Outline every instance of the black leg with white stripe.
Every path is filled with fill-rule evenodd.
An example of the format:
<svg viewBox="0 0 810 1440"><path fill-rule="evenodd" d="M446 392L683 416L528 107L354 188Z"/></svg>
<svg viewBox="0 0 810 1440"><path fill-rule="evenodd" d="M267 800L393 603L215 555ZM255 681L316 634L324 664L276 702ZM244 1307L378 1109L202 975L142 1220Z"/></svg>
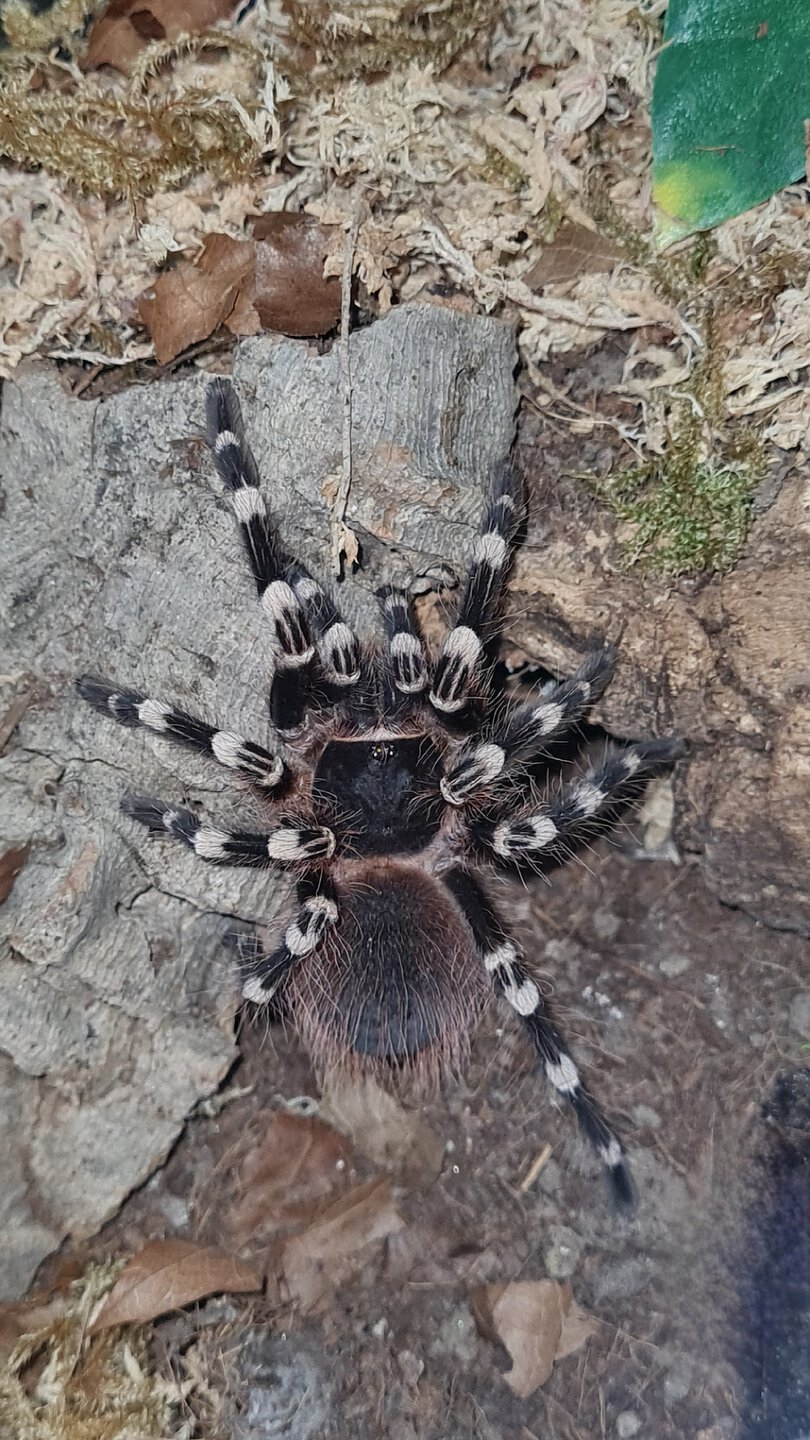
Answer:
<svg viewBox="0 0 810 1440"><path fill-rule="evenodd" d="M273 625L276 642L276 666L271 695L271 716L277 729L292 735L303 723L308 703L312 703L319 675L330 684L341 688L353 685L360 675L359 650L356 638L318 583L284 548L260 490L258 468L246 440L240 406L231 384L219 379L210 385L207 398L208 439L217 471L229 493L262 607Z"/></svg>
<svg viewBox="0 0 810 1440"><path fill-rule="evenodd" d="M209 824L184 807L174 807L156 798L129 794L121 800L121 809L125 815L143 825L155 834L166 834L182 842L200 858L211 864L262 869L320 865L332 856L335 846L333 831L323 827L284 823L267 832L237 830L229 831Z"/></svg>
<svg viewBox="0 0 810 1440"><path fill-rule="evenodd" d="M431 703L441 715L456 715L481 693L488 656L487 651L497 633L497 617L505 580L522 511L522 485L514 470L506 464L495 476L490 488L481 534L475 543L455 625L444 641L436 665L430 695Z"/></svg>
<svg viewBox="0 0 810 1440"><path fill-rule="evenodd" d="M253 955L242 971L242 995L256 1006L269 1003L296 964L314 951L338 920L338 908L335 890L328 877L323 873L301 879L297 887L298 914L287 928L282 943L269 955Z"/></svg>
<svg viewBox="0 0 810 1440"><path fill-rule="evenodd" d="M377 594L381 609L385 635L385 646L383 658L385 695L384 703L387 714L408 711L421 702L421 698L429 682L428 664L423 644L409 598L403 590L391 585L380 588Z"/></svg>
<svg viewBox="0 0 810 1440"><path fill-rule="evenodd" d="M519 873L538 872L549 862L568 853L572 845L613 821L618 807L635 796L647 778L682 753L680 741L655 740L635 744L608 754L602 765L591 769L580 778L562 787L558 797L516 817L491 818L472 822L470 836L482 852Z"/></svg>
<svg viewBox="0 0 810 1440"><path fill-rule="evenodd" d="M230 771L259 788L268 796L281 794L288 779L288 771L282 759L236 733L215 727L183 710L134 690L124 689L98 677L83 675L77 682L77 690L81 697L100 713L129 728L143 728L181 746L208 756Z"/></svg>
<svg viewBox="0 0 810 1440"><path fill-rule="evenodd" d="M537 701L513 707L477 739L466 744L456 756L441 782L442 793L449 804L458 807L478 801L490 786L512 774L522 763L537 758L575 725L604 690L612 674L616 653L614 647L608 645L590 657L572 677L553 686Z"/></svg>
<svg viewBox="0 0 810 1440"><path fill-rule="evenodd" d="M470 926L477 947L496 991L520 1017L541 1064L545 1078L572 1109L583 1134L607 1169L615 1200L624 1207L633 1206L634 1194L630 1171L621 1143L609 1126L597 1102L581 1081L578 1069L557 1026L551 1020L537 983L532 979L494 909L477 882L469 873L459 867L444 876L445 881Z"/></svg>

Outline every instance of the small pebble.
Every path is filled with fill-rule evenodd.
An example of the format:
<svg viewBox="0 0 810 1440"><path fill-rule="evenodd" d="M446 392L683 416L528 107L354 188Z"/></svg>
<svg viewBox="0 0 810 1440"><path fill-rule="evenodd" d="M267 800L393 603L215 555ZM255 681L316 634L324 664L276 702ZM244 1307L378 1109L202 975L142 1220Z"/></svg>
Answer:
<svg viewBox="0 0 810 1440"><path fill-rule="evenodd" d="M810 1040L810 992L803 992L796 995L790 1004L789 1017L791 1026L803 1039Z"/></svg>
<svg viewBox="0 0 810 1440"><path fill-rule="evenodd" d="M632 1411L623 1411L617 1416L616 1425L616 1433L620 1440L630 1440L637 1435L641 1427L641 1421L638 1415Z"/></svg>
<svg viewBox="0 0 810 1440"><path fill-rule="evenodd" d="M621 922L614 912L607 909L598 909L593 913L591 922L594 932L601 941L610 941L615 938L620 928Z"/></svg>
<svg viewBox="0 0 810 1440"><path fill-rule="evenodd" d="M577 1233L565 1225L553 1225L550 1230L551 1244L544 1254L544 1262L547 1273L550 1278L561 1281L570 1278L575 1272L581 1255L583 1242Z"/></svg>
<svg viewBox="0 0 810 1440"><path fill-rule="evenodd" d="M635 1122L639 1127L651 1129L656 1129L660 1127L661 1123L661 1118L657 1111L645 1104L638 1104L633 1109L633 1118Z"/></svg>
<svg viewBox="0 0 810 1440"><path fill-rule="evenodd" d="M680 954L676 954L664 958L659 961L658 968L664 975L670 978L675 978L683 974L689 969L690 964L690 960L687 956Z"/></svg>
<svg viewBox="0 0 810 1440"><path fill-rule="evenodd" d="M675 1356L668 1372L664 1380L664 1403L668 1407L681 1401L689 1394L692 1382L694 1366L691 1357L684 1354Z"/></svg>

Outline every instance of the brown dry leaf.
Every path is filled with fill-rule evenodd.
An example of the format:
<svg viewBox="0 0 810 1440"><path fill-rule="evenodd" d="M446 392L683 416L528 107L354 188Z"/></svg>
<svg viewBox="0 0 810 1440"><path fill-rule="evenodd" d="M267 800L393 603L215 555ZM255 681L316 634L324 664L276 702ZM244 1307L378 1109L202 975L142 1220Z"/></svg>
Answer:
<svg viewBox="0 0 810 1440"><path fill-rule="evenodd" d="M380 1241L402 1230L404 1223L394 1206L390 1180L378 1177L354 1189L334 1203L304 1230L285 1242L281 1255L283 1274L291 1299L303 1314L317 1309L325 1297L352 1278L365 1264Z"/></svg>
<svg viewBox="0 0 810 1440"><path fill-rule="evenodd" d="M318 1204L344 1183L352 1148L344 1136L323 1121L280 1112L258 1117L257 1123L267 1127L260 1142L253 1147L237 1175L237 1200L230 1213L228 1228L235 1245L240 1247L311 1219Z"/></svg>
<svg viewBox="0 0 810 1440"><path fill-rule="evenodd" d="M441 1169L444 1153L444 1142L430 1128L415 1109L407 1109L390 1093L369 1078L358 1078L349 1082L331 1081L327 1087L320 1111L350 1136L357 1149L377 1166L395 1171L407 1185L426 1185L435 1180Z"/></svg>
<svg viewBox="0 0 810 1440"><path fill-rule="evenodd" d="M30 851L30 844L20 847L8 849L0 858L0 906L4 903L11 893L16 879L24 867Z"/></svg>
<svg viewBox="0 0 810 1440"><path fill-rule="evenodd" d="M4 1364L23 1336L31 1335L50 1327L63 1318L69 1306L70 1298L67 1288L62 1292L50 1294L41 1292L23 1301L0 1303L0 1364Z"/></svg>
<svg viewBox="0 0 810 1440"><path fill-rule="evenodd" d="M164 365L192 345L212 335L223 323L236 336L255 335L266 329L297 337L321 335L337 325L340 312L340 282L322 277L328 233L308 216L279 214L260 218L251 241L216 232L206 236L200 253L194 262L184 260L155 281L151 292L139 300L139 316L151 334L158 360Z"/></svg>
<svg viewBox="0 0 810 1440"><path fill-rule="evenodd" d="M547 285L574 280L585 274L612 270L619 257L619 250L610 240L578 223L569 220L561 224L553 242L545 247L540 257L523 277L525 284L532 289L538 290Z"/></svg>
<svg viewBox="0 0 810 1440"><path fill-rule="evenodd" d="M126 1264L91 1327L93 1332L121 1324L142 1323L215 1293L256 1291L261 1288L261 1278L250 1266L213 1247L203 1247L185 1240L159 1240L147 1244Z"/></svg>
<svg viewBox="0 0 810 1440"><path fill-rule="evenodd" d="M322 335L337 327L340 318L341 296L339 280L335 276L324 277L324 266L330 246L330 231L309 216L300 214L272 213L260 217L253 226L253 236L256 246L255 289L254 302L263 328L296 337L310 337Z"/></svg>
<svg viewBox="0 0 810 1440"><path fill-rule="evenodd" d="M486 1337L504 1345L513 1361L512 1368L504 1377L514 1392L524 1400L550 1378L555 1361L578 1350L596 1329L596 1322L574 1302L570 1286L549 1280L478 1286L471 1295L471 1305L478 1328Z"/></svg>
<svg viewBox="0 0 810 1440"><path fill-rule="evenodd" d="M235 8L233 0L113 0L97 19L90 29L88 48L82 63L85 70L108 65L128 75L136 58L149 42L155 40L177 40L180 36L201 34L220 21L229 17Z"/></svg>
<svg viewBox="0 0 810 1440"><path fill-rule="evenodd" d="M252 242L235 239L223 234L215 233L207 236L197 262L183 260L173 269L156 280L150 293L140 299L138 307L140 318L150 332L158 361L165 365L190 346L212 335L235 311L239 292L250 286L254 262ZM251 324L243 308L239 313L240 323ZM233 333L256 333L260 327L257 322L254 329L244 329Z"/></svg>

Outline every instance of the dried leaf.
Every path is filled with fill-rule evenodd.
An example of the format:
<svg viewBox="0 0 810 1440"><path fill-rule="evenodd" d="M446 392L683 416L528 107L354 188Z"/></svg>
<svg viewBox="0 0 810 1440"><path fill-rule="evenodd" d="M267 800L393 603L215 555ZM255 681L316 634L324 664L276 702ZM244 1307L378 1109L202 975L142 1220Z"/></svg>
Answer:
<svg viewBox="0 0 810 1440"><path fill-rule="evenodd" d="M341 301L339 280L332 276L324 278L324 266L329 248L330 232L307 215L274 213L260 217L253 226L253 237L256 243L255 296L254 302L263 328L278 331L289 336L308 337L322 335L335 328L339 322Z"/></svg>
<svg viewBox="0 0 810 1440"><path fill-rule="evenodd" d="M235 1244L240 1247L259 1238L264 1239L293 1225L309 1221L320 1203L344 1183L351 1150L349 1142L333 1128L320 1120L283 1113L274 1113L260 1142L252 1148L237 1177L237 1200L231 1211L228 1228Z"/></svg>
<svg viewBox="0 0 810 1440"><path fill-rule="evenodd" d="M62 1292L51 1294L41 1292L21 1302L0 1303L0 1364L5 1362L23 1336L35 1334L52 1326L62 1319L67 1310L70 1298L67 1288Z"/></svg>
<svg viewBox="0 0 810 1440"><path fill-rule="evenodd" d="M504 1345L512 1360L512 1368L504 1377L512 1390L522 1399L526 1399L550 1377L555 1361L579 1349L596 1329L595 1322L573 1302L570 1286L549 1280L478 1286L471 1297L473 1313L479 1329L486 1337Z"/></svg>
<svg viewBox="0 0 810 1440"><path fill-rule="evenodd" d="M30 845L8 849L0 858L0 906L4 903L11 893L15 882L25 865L30 851Z"/></svg>
<svg viewBox="0 0 810 1440"><path fill-rule="evenodd" d="M249 1292L261 1289L261 1278L249 1265L218 1250L182 1240L163 1240L149 1243L128 1262L105 1301L91 1328L95 1331L121 1324L145 1322L209 1295L222 1292Z"/></svg>
<svg viewBox="0 0 810 1440"><path fill-rule="evenodd" d="M88 70L108 65L128 74L136 58L151 40L177 40L180 36L201 34L221 20L228 18L234 10L234 0L112 0L106 10L96 20L90 30L88 48L83 60L83 69Z"/></svg>
<svg viewBox="0 0 810 1440"><path fill-rule="evenodd" d="M140 318L150 332L159 363L166 364L190 346L212 335L234 311L240 290L250 284L254 260L252 243L221 234L212 234L206 237L201 254L195 263L185 260L156 280L151 293L141 299L138 306Z"/></svg>
<svg viewBox="0 0 810 1440"><path fill-rule="evenodd" d="M291 1298L302 1313L312 1312L333 1291L350 1280L365 1264L380 1241L402 1229L404 1223L394 1207L390 1180L377 1178L354 1189L332 1205L304 1230L285 1242L281 1257L284 1278Z"/></svg>
<svg viewBox="0 0 810 1440"><path fill-rule="evenodd" d="M223 324L236 336L254 335L266 328L294 336L316 336L336 327L340 311L340 284L335 280L322 278L328 233L309 217L297 215L264 216L256 225L260 235L269 238L239 239L218 232L207 235L196 261L183 260L155 281L151 293L139 300L139 316L151 334L159 362L166 364L196 342L208 338Z"/></svg>
<svg viewBox="0 0 810 1440"><path fill-rule="evenodd" d="M408 1185L427 1185L439 1175L444 1155L444 1142L429 1127L415 1109L407 1109L390 1093L368 1077L345 1083L335 1080L330 1083L321 1105L321 1111L340 1129L349 1134L356 1148L378 1166L395 1171Z"/></svg>
<svg viewBox="0 0 810 1440"><path fill-rule="evenodd" d="M561 224L553 242L545 247L540 257L523 277L526 285L533 289L538 290L548 285L574 280L585 274L612 270L619 257L619 250L605 237L573 221L566 221Z"/></svg>

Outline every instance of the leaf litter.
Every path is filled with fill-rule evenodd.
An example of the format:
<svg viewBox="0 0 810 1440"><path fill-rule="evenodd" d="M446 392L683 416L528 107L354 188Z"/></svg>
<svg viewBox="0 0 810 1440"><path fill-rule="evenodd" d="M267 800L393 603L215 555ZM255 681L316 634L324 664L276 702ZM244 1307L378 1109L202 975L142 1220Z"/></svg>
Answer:
<svg viewBox="0 0 810 1440"><path fill-rule="evenodd" d="M598 1328L597 1322L576 1304L569 1285L547 1279L478 1286L472 1294L471 1303L477 1326L484 1336L505 1346L513 1365L503 1378L520 1399L526 1399L549 1379L556 1362L580 1349Z"/></svg>
<svg viewBox="0 0 810 1440"><path fill-rule="evenodd" d="M546 362L624 331L630 369L586 423L617 428L640 462L679 446L683 394L700 403L694 374L711 347L729 421L763 418L766 440L788 448L800 443L810 421L801 326L810 253L802 193L788 191L672 256L656 256L650 182L650 85L661 24L624 0L522 0L505 10L487 0L436 0L426 9L407 0L352 0L335 16L330 6L269 0L241 17L222 0L116 0L66 60L13 58L3 71L0 146L10 161L0 202L0 370L6 375L33 352L119 365L156 354L166 363L223 326L226 333L326 334L334 298L324 292L325 313L313 319L314 290L338 275L360 194L364 211L352 252L358 299L372 315L407 300L440 301L447 290L516 324L526 375L543 406ZM275 230L275 255L255 249L253 277L234 287L235 252L203 250L212 233L258 247L280 217L321 222L332 238L323 257L311 229ZM103 64L105 27L127 24L132 34L119 51L127 75ZM743 343L709 344L718 312L743 321ZM708 419L700 434L700 463L713 467L718 435ZM167 297L172 315L162 325L148 297ZM290 310L281 305L282 284L289 286ZM255 303L269 286L273 303ZM585 416L568 417L581 433Z"/></svg>

